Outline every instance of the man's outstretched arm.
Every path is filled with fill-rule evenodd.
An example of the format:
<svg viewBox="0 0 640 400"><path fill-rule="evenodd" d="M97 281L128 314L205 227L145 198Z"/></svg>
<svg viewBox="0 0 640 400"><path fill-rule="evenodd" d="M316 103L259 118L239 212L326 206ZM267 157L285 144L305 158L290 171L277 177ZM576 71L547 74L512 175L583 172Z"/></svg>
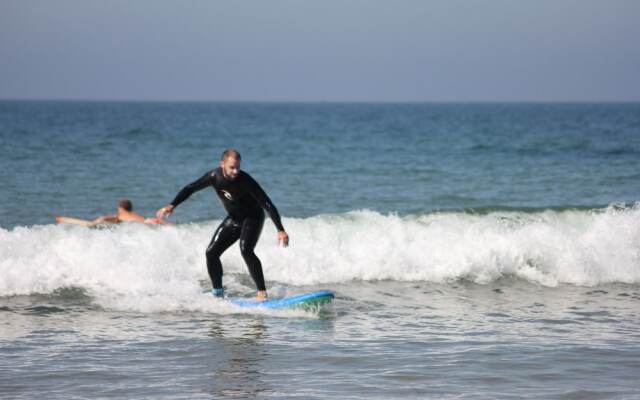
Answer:
<svg viewBox="0 0 640 400"><path fill-rule="evenodd" d="M202 177L195 181L187 185L182 189L180 191L172 201L167 205L158 210L156 214L157 218L162 219L172 213L173 209L190 197L194 193L212 185L212 172L206 172Z"/></svg>

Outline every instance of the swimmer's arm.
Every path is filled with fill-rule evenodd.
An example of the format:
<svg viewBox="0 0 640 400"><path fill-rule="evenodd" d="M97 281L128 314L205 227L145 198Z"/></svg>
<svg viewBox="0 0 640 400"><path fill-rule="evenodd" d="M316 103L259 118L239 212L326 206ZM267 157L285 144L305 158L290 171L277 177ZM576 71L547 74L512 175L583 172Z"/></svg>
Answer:
<svg viewBox="0 0 640 400"><path fill-rule="evenodd" d="M120 221L116 215L107 215L105 216L101 216L93 220L92 223L94 225L105 223L119 223Z"/></svg>

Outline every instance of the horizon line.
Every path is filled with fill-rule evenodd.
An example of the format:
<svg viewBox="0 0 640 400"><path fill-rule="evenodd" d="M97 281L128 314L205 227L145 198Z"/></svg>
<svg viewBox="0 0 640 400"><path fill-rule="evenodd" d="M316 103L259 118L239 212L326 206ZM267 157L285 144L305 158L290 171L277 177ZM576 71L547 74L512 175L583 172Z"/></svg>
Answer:
<svg viewBox="0 0 640 400"><path fill-rule="evenodd" d="M640 99L632 100L283 100L256 100L246 99L238 100L210 99L107 99L59 98L0 98L0 102L75 102L98 103L242 103L265 104L319 104L323 103L328 104L627 104L640 103Z"/></svg>

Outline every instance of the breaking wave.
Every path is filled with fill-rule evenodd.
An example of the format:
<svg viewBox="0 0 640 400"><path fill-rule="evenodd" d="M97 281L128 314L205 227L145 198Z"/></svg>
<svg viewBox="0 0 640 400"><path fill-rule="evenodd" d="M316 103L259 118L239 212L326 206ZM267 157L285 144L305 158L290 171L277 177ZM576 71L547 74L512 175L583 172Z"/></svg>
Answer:
<svg viewBox="0 0 640 400"><path fill-rule="evenodd" d="M508 276L547 286L566 284L590 286L609 283L640 284L640 205L611 207L591 210L544 210L532 212L508 210L479 213L456 211L403 216L382 214L366 210L336 215L321 215L302 219L288 218L283 221L291 237L291 247L284 249L277 246L276 231L268 221L256 250L263 263L266 278L271 287L307 286L331 288L331 284L362 280L390 280L444 283L465 280L483 284ZM202 293L208 286L204 251L219 220L162 227L123 225L111 229L93 230L80 227L47 225L0 230L0 296L24 295L53 292L62 288L77 287L86 291L102 306L119 309L176 309L205 299ZM226 290L244 294L253 288L238 249L235 245L223 257Z"/></svg>

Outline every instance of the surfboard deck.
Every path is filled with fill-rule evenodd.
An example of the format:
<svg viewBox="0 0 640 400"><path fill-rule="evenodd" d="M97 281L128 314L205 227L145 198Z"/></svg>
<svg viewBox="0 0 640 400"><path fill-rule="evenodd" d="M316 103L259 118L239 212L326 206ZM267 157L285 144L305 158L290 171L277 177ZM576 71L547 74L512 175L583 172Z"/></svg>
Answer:
<svg viewBox="0 0 640 400"><path fill-rule="evenodd" d="M257 308L280 309L288 309L295 308L308 309L318 307L330 303L335 296L333 292L326 290L314 292L276 299L270 299L262 302L253 300L243 299L227 299L233 304L245 308Z"/></svg>
<svg viewBox="0 0 640 400"><path fill-rule="evenodd" d="M89 227L94 227L96 224L92 221L71 217L62 216L58 216L57 218L56 216L56 223L60 224L61 223L71 224Z"/></svg>

